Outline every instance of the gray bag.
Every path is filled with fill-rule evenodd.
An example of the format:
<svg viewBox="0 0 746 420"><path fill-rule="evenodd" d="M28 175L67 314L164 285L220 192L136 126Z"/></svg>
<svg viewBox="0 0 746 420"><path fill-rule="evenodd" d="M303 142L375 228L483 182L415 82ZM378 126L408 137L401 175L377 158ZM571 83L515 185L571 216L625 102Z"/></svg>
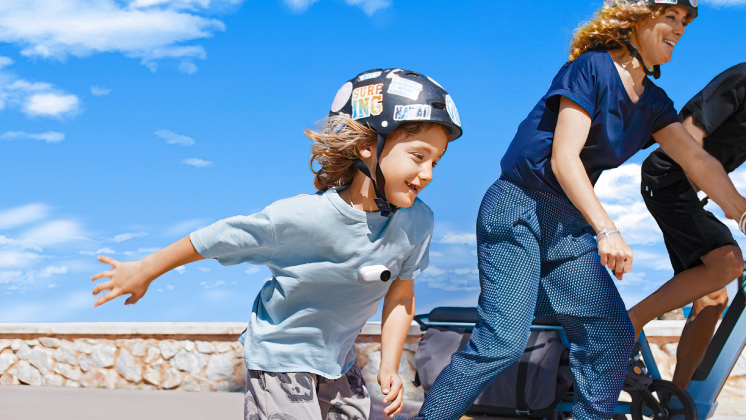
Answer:
<svg viewBox="0 0 746 420"><path fill-rule="evenodd" d="M504 372L478 396L468 414L536 415L541 416L551 412L573 384L574 378L569 368L568 351L560 339L559 332L555 330L531 331L526 350L519 362L511 366ZM464 348L470 337L469 329L461 327L448 327L430 326L421 339L415 357L419 381L427 394L438 375L450 362L452 354Z"/></svg>

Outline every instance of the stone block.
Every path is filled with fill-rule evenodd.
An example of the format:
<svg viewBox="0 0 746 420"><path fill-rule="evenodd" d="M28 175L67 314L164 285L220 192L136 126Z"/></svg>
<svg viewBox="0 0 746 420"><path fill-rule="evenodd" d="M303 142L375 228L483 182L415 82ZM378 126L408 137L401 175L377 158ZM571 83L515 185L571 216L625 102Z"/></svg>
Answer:
<svg viewBox="0 0 746 420"><path fill-rule="evenodd" d="M232 355L228 354L218 354L211 357L207 365L206 374L207 378L214 381L225 380L231 378L234 372L234 359Z"/></svg>
<svg viewBox="0 0 746 420"><path fill-rule="evenodd" d="M60 339L52 337L43 337L38 339L42 346L49 348L57 348L63 343Z"/></svg>
<svg viewBox="0 0 746 420"><path fill-rule="evenodd" d="M82 373L80 369L65 363L56 363L53 370L58 373L67 378L72 380L79 381L82 377Z"/></svg>
<svg viewBox="0 0 746 420"><path fill-rule="evenodd" d="M106 376L104 371L97 369L92 369L82 376L80 381L80 385L87 388L97 388L103 385Z"/></svg>
<svg viewBox="0 0 746 420"><path fill-rule="evenodd" d="M87 372L91 370L92 366L92 359L89 355L85 354L80 354L77 359L78 363L78 364L83 372Z"/></svg>
<svg viewBox="0 0 746 420"><path fill-rule="evenodd" d="M19 360L17 356L12 353L4 353L0 355L0 375L1 375Z"/></svg>
<svg viewBox="0 0 746 420"><path fill-rule="evenodd" d="M42 375L46 374L54 365L54 360L52 351L48 350L41 346L35 346L31 351L28 361L33 365L40 371Z"/></svg>
<svg viewBox="0 0 746 420"><path fill-rule="evenodd" d="M171 363L172 366L182 371L189 372L193 374L198 374L205 367L206 363L204 356L200 353L190 352L182 348L174 357Z"/></svg>
<svg viewBox="0 0 746 420"><path fill-rule="evenodd" d="M30 385L36 386L40 386L42 382L42 378L40 372L34 367L24 360L18 361L18 371L17 376L20 382Z"/></svg>
<svg viewBox="0 0 746 420"><path fill-rule="evenodd" d="M108 345L97 345L93 347L92 354L92 359L95 366L101 368L111 367L114 363L114 356L118 348Z"/></svg>
<svg viewBox="0 0 746 420"><path fill-rule="evenodd" d="M17 352L20 348L23 341L19 339L14 339L11 343L11 348L12 350Z"/></svg>
<svg viewBox="0 0 746 420"><path fill-rule="evenodd" d="M29 340L25 340L25 342L28 346L32 347L40 345L40 341L37 339L33 339Z"/></svg>
<svg viewBox="0 0 746 420"><path fill-rule="evenodd" d="M108 370L106 376L104 380L104 384L105 388L109 389L113 389L122 388L120 385L121 379L120 375L114 370Z"/></svg>
<svg viewBox="0 0 746 420"><path fill-rule="evenodd" d="M88 354L90 355L92 351L92 348L90 344L83 341L75 341L73 345L73 349L77 352Z"/></svg>
<svg viewBox="0 0 746 420"><path fill-rule="evenodd" d="M6 348L8 348L11 346L12 340L6 339L0 339L0 352Z"/></svg>
<svg viewBox="0 0 746 420"><path fill-rule="evenodd" d="M150 346L149 348L148 346L147 354L145 358L145 362L151 364L157 360L162 360L160 356L161 356L161 352L159 348L154 346Z"/></svg>
<svg viewBox="0 0 746 420"><path fill-rule="evenodd" d="M121 348L116 363L116 370L126 379L131 382L136 383L140 382L142 379L142 367L137 363L132 355L126 349Z"/></svg>
<svg viewBox="0 0 746 420"><path fill-rule="evenodd" d="M55 386L59 387L64 386L65 379L63 377L52 372L47 372L42 379L42 386Z"/></svg>
<svg viewBox="0 0 746 420"><path fill-rule="evenodd" d="M215 347L218 352L223 353L230 352L234 350L233 346L228 342L219 342Z"/></svg>
<svg viewBox="0 0 746 420"><path fill-rule="evenodd" d="M162 341L158 344L161 354L165 360L168 360L176 355L177 352L183 347L182 343L178 342L170 341Z"/></svg>
<svg viewBox="0 0 746 420"><path fill-rule="evenodd" d="M123 347L127 348L133 356L137 356L140 357L145 356L148 349L147 343L142 339L133 339L131 340L123 340Z"/></svg>
<svg viewBox="0 0 746 420"><path fill-rule="evenodd" d="M71 364L76 364L75 354L72 348L68 346L60 346L54 353L54 358L59 362Z"/></svg>
<svg viewBox="0 0 746 420"><path fill-rule="evenodd" d="M71 387L78 388L82 386L76 381L67 379L64 386L67 387Z"/></svg>
<svg viewBox="0 0 746 420"><path fill-rule="evenodd" d="M152 368L146 365L144 374L142 375L144 382L157 386L161 385L163 375L161 370Z"/></svg>
<svg viewBox="0 0 746 420"><path fill-rule="evenodd" d="M190 352L194 351L195 347L195 342L190 340L187 340L183 341L183 348L187 350L186 351Z"/></svg>
<svg viewBox="0 0 746 420"><path fill-rule="evenodd" d="M206 354L210 354L215 352L216 350L214 346L211 343L202 341L198 341L196 344L197 350L198 352Z"/></svg>
<svg viewBox="0 0 746 420"><path fill-rule="evenodd" d="M199 376L193 375L188 375L184 380L181 386L182 390L190 392L203 392L211 390L211 383L206 379Z"/></svg>
<svg viewBox="0 0 746 420"><path fill-rule="evenodd" d="M161 384L162 389L171 389L181 385L182 381L181 375L179 371L172 367L165 373L165 378Z"/></svg>
<svg viewBox="0 0 746 420"><path fill-rule="evenodd" d="M11 368L6 371L0 378L0 385L18 385L20 384L17 378L17 369Z"/></svg>
<svg viewBox="0 0 746 420"><path fill-rule="evenodd" d="M16 350L16 356L20 358L19 359L28 361L29 357L30 357L32 352L30 347L24 342L21 341L17 349Z"/></svg>

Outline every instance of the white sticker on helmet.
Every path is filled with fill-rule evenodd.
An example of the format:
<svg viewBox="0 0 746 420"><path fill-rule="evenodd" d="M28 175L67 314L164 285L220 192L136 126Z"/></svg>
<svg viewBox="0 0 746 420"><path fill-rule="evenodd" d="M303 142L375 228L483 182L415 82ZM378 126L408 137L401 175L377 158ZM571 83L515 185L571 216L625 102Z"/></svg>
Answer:
<svg viewBox="0 0 746 420"><path fill-rule="evenodd" d="M678 0L655 0L653 1L657 4L669 4L676 5L678 2Z"/></svg>
<svg viewBox="0 0 746 420"><path fill-rule="evenodd" d="M698 7L698 0L690 0L690 3L692 7Z"/></svg>
<svg viewBox="0 0 746 420"><path fill-rule="evenodd" d="M347 102L351 95L353 86L351 82L347 82L339 89L335 97L331 107L331 112L337 112L341 110Z"/></svg>
<svg viewBox="0 0 746 420"><path fill-rule="evenodd" d="M452 120L457 126L461 127L461 123L458 110L455 104L450 95L446 95L446 108L448 113Z"/></svg>
<svg viewBox="0 0 746 420"><path fill-rule="evenodd" d="M389 78L391 78L398 77L398 75L396 73L403 71L400 69L392 69L394 70L390 70L386 77Z"/></svg>
<svg viewBox="0 0 746 420"><path fill-rule="evenodd" d="M411 99L412 100L418 100L419 94L423 88L422 84L406 79L399 77L394 77L391 82L386 93L393 94Z"/></svg>
<svg viewBox="0 0 746 420"><path fill-rule="evenodd" d="M415 104L411 105L396 105L393 118L395 121L412 120L430 120L431 112L432 109L431 106L422 104Z"/></svg>
<svg viewBox="0 0 746 420"><path fill-rule="evenodd" d="M380 71L376 71L378 72L374 72L363 74L358 77L358 81L362 82L363 81L379 77L383 73Z"/></svg>
<svg viewBox="0 0 746 420"><path fill-rule="evenodd" d="M366 118L372 115L380 115L383 109L383 94L382 96L383 83L377 83L379 84L368 85L354 89L352 93L352 119Z"/></svg>

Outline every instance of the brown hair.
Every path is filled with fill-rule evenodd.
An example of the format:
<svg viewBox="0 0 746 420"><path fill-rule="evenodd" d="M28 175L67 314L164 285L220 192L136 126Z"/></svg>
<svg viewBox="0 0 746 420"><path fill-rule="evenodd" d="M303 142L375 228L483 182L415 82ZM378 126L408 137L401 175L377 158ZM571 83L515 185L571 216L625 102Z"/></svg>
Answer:
<svg viewBox="0 0 746 420"><path fill-rule="evenodd" d="M632 26L647 19L656 18L667 11L670 6L652 5L640 0L616 0L613 6L604 5L595 15L592 20L581 25L575 32L569 48L569 60L573 61L586 52L600 48L613 49L620 47L620 39L629 37ZM694 18L689 13L684 24L690 23Z"/></svg>
<svg viewBox="0 0 746 420"><path fill-rule="evenodd" d="M310 162L312 172L315 174L314 184L317 189L322 191L334 186L349 185L354 177L357 170L353 163L353 159L360 158L359 151L363 147L376 144L378 135L376 131L366 125L361 124L347 116L335 116L328 118L325 127L317 132L307 128L303 133L314 142ZM403 133L407 136L415 135L435 125L442 126L431 122L404 122L388 137L390 138L398 133ZM322 166L316 171L313 166L315 162Z"/></svg>

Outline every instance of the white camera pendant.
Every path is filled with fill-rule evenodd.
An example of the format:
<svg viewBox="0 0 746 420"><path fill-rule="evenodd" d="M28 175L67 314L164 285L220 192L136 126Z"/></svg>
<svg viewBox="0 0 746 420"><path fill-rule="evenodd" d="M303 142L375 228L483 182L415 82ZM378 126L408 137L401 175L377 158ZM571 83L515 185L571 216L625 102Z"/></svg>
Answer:
<svg viewBox="0 0 746 420"><path fill-rule="evenodd" d="M391 277L391 273L389 269L383 265L376 265L363 267L359 270L359 277L363 280L369 282L374 282L381 281L385 282L389 281Z"/></svg>

